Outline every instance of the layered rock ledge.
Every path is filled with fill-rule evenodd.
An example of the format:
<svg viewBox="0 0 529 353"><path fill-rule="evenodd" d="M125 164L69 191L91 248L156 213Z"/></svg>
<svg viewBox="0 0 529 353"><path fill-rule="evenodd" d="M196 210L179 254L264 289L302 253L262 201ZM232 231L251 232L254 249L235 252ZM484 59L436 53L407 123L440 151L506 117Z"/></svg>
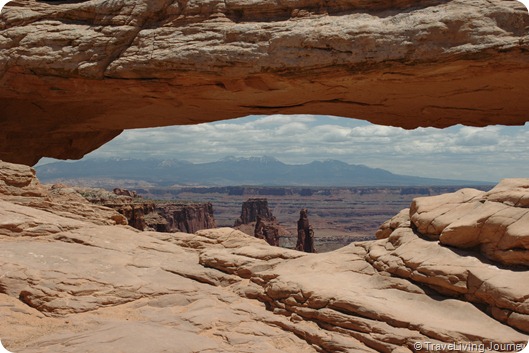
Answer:
<svg viewBox="0 0 529 353"><path fill-rule="evenodd" d="M404 210L398 215L384 224L376 235L383 240L370 246L368 260L378 270L426 284L443 294L455 297L462 297L471 302L486 307L486 311L497 319L523 331L529 332L529 297L523 283L529 267L529 216L528 201L529 179L506 179L488 192L466 189L450 194L414 199L410 210Z"/></svg>
<svg viewBox="0 0 529 353"><path fill-rule="evenodd" d="M124 129L204 122L239 117L250 114L293 113L327 114L366 119L376 123L411 128L422 126L446 127L457 123L478 126L493 124L522 124L527 121L529 81L528 27L529 13L518 1L488 0L458 0L340 1L194 0L184 1L162 0L151 1L95 0L77 2L16 0L5 5L0 17L0 103L2 114L0 125L0 159L32 165L44 156L60 158L78 158L115 137Z"/></svg>
<svg viewBox="0 0 529 353"><path fill-rule="evenodd" d="M145 199L137 196L136 192L122 189L114 189L114 192L110 192L103 189L93 188L77 188L76 190L90 202L98 205L102 205L113 209L124 215L127 220L128 224L139 230L149 230L161 232L180 232L193 233L199 230L205 229L216 228L213 207L212 203L170 202L163 202Z"/></svg>
<svg viewBox="0 0 529 353"><path fill-rule="evenodd" d="M475 344L479 347L504 347L508 350L520 349L529 339L529 268L527 264L529 222L523 216L529 195L528 180L506 180L489 192L465 189L453 194L415 199L410 210L405 210L381 227L378 240L354 244L330 253L310 254L270 246L264 241L230 228L202 230L194 234L143 232L122 224L120 216L113 210L91 204L63 188L60 195L54 195L55 190L40 185L29 167L0 162L0 284L1 314L0 336L7 349L16 352L91 352L100 351L155 352L170 351L178 346L178 352L416 352L431 351L448 352L441 343ZM455 236L460 229L469 229L467 242ZM54 206L58 198L66 198L69 208ZM491 215L495 206L502 210Z"/></svg>

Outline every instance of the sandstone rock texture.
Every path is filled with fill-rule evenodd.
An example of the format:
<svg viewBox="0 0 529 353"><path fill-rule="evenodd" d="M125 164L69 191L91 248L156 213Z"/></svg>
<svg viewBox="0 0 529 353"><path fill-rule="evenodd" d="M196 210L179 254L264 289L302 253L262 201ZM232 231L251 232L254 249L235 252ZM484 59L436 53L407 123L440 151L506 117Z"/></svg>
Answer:
<svg viewBox="0 0 529 353"><path fill-rule="evenodd" d="M235 227L239 226L243 224L249 224L257 221L257 217L263 219L272 221L276 219L269 208L268 204L268 200L265 198L251 198L245 201L244 201L241 207L241 216L236 220L234 225Z"/></svg>
<svg viewBox="0 0 529 353"><path fill-rule="evenodd" d="M525 332L529 332L529 299L526 282L529 269L529 179L505 179L488 192L471 189L463 189L455 193L415 199L409 210L404 210L392 219L383 224L377 234L380 240L369 246L367 259L376 269L428 285L443 294L456 297L460 296L473 303L485 306L487 312L497 319Z"/></svg>
<svg viewBox="0 0 529 353"><path fill-rule="evenodd" d="M259 215L255 224L253 236L257 238L263 239L269 244L273 246L279 246L279 227L276 226L274 221L263 220Z"/></svg>
<svg viewBox="0 0 529 353"><path fill-rule="evenodd" d="M177 346L179 353L196 352L278 352L449 352L449 349L418 349L417 341L424 345L448 343L475 344L487 348L492 344L521 349L529 337L529 270L525 264L510 266L482 257L481 247L457 248L441 244L441 237L427 231L414 215L432 218L432 229L441 229L439 217L451 209L483 200L515 209L523 209L525 197L529 196L528 180L506 180L487 193L467 189L451 195L417 199L410 209L382 225L378 240L354 244L330 253L312 254L270 246L264 241L230 228L202 230L194 234L145 232L109 221L112 210L86 203L92 210L90 218L83 207L70 208L70 212L52 207L42 208L42 198L52 198L53 190L39 184L29 167L0 163L0 318L0 338L7 349L17 353L50 352L173 352ZM449 216L447 228L462 222ZM524 237L519 231L512 236Z"/></svg>
<svg viewBox="0 0 529 353"><path fill-rule="evenodd" d="M308 216L308 210L303 208L300 212L300 216L297 225L297 231L298 235L296 247L296 250L305 252L310 253L315 253L316 251L314 247L314 231L309 221Z"/></svg>
<svg viewBox="0 0 529 353"><path fill-rule="evenodd" d="M17 206L27 206L44 211L43 215L51 213L57 216L65 217L76 221L68 222L71 227L76 227L77 221L87 221L102 225L127 224L126 218L117 212L108 208L92 204L74 189L58 185L48 187L41 184L35 176L35 170L27 166L0 162L0 196L3 201L8 201L9 203L0 208L0 233L6 235L12 234L12 236L33 234L37 236L41 232L46 233L52 231L60 232L63 226L68 227L70 226L59 223L55 225L21 214L17 214Z"/></svg>
<svg viewBox="0 0 529 353"><path fill-rule="evenodd" d="M161 232L184 232L193 233L199 230L206 229L215 228L216 226L213 209L213 205L209 202L205 203L184 203L158 202L151 200L145 200L137 196L135 191L121 189L117 188L110 192L104 189L88 188L76 188L77 191L90 202L114 209L125 217L129 225L139 230L151 230Z"/></svg>
<svg viewBox="0 0 529 353"><path fill-rule="evenodd" d="M429 238L438 239L441 244L453 247L468 249L477 248L486 258L508 265L522 265L529 266L529 230L527 226L529 219L529 179L506 179L489 192L484 192L471 189L464 189L452 194L441 195L436 197L415 199L411 206L410 214L411 224L417 232Z"/></svg>
<svg viewBox="0 0 529 353"><path fill-rule="evenodd" d="M256 0L146 0L132 1L118 0L56 1L14 0L5 5L0 17L0 159L32 165L42 157L79 158L118 135L123 129L195 123L240 117L250 114L293 113L327 114L365 119L376 123L411 128L422 126L446 127L457 123L480 126L491 124L522 124L527 122L529 75L529 13L518 1L486 0L315 1L311 0L278 1Z"/></svg>
<svg viewBox="0 0 529 353"><path fill-rule="evenodd" d="M162 217L164 221L153 226L152 221L147 221L148 224L152 224L152 228L158 231L169 232L174 232L178 231L182 232L193 233L199 230L215 228L216 226L212 203L206 203L188 204L182 205L169 203L156 205L156 213Z"/></svg>
<svg viewBox="0 0 529 353"><path fill-rule="evenodd" d="M265 198L251 198L243 202L241 209L241 215L235 222L233 228L260 239L264 239L269 244L273 246L279 246L279 240L280 236L291 235L284 227L280 225L276 218L273 214L268 205L268 200Z"/></svg>

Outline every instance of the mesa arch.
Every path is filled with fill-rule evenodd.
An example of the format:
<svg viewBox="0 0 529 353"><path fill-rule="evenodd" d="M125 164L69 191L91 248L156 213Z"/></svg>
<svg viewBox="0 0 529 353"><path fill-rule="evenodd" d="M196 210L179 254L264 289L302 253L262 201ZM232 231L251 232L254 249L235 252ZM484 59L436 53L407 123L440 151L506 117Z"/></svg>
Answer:
<svg viewBox="0 0 529 353"><path fill-rule="evenodd" d="M42 157L79 158L115 137L124 129L205 122L238 117L250 114L293 113L327 114L365 119L374 123L413 128L420 126L446 127L458 123L477 126L493 124L522 124L528 121L529 101L529 15L525 6L516 1L490 0L395 0L389 1L341 0L330 2L318 0L271 1L267 0L145 0L132 3L122 0L98 0L65 2L18 0L6 4L0 17L0 160L33 165Z"/></svg>

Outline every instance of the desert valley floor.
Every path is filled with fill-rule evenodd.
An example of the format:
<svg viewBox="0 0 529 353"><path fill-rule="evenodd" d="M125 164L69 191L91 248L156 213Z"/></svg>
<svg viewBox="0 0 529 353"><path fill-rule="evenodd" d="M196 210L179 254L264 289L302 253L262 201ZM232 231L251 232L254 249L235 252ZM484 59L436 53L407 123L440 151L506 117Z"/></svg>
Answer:
<svg viewBox="0 0 529 353"><path fill-rule="evenodd" d="M319 253L337 249L354 241L373 240L380 225L408 206L415 197L432 196L456 191L464 187L451 186L423 187L343 187L339 188L319 187L244 187L222 188L191 188L173 189L153 188L139 193L146 197L180 201L191 200L197 202L212 202L217 226L233 227L235 221L241 214L241 205L250 198L267 199L270 210L279 223L287 231L280 238L281 247L295 248L297 233L297 222L300 210L306 208L309 212L309 220L314 229L316 248ZM473 187L483 190L488 190L492 188L481 185ZM253 234L250 228L247 232Z"/></svg>

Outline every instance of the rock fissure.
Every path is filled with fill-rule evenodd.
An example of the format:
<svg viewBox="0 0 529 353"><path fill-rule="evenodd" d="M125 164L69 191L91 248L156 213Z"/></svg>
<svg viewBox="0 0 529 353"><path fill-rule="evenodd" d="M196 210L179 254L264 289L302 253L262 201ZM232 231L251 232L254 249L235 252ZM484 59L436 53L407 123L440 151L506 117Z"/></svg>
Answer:
<svg viewBox="0 0 529 353"><path fill-rule="evenodd" d="M107 76L105 74L109 66L115 61L120 58L123 53L130 47L140 33L142 29L138 28L130 31L129 37L122 45L122 46L115 49L113 51L108 57L102 64L101 72L103 77ZM112 44L110 40L107 44Z"/></svg>

